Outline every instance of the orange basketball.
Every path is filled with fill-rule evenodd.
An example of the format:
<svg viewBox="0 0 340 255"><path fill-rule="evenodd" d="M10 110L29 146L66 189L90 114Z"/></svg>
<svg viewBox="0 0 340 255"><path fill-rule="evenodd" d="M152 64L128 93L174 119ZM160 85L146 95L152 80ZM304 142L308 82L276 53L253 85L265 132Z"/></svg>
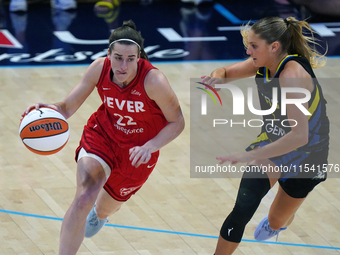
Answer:
<svg viewBox="0 0 340 255"><path fill-rule="evenodd" d="M38 110L33 110L28 113L21 121L19 129L19 134L24 144L27 148L35 153L42 155L48 155L53 154L61 150L66 144L68 140L69 136L69 127L67 122L63 115L57 111L50 108L41 108Z"/></svg>

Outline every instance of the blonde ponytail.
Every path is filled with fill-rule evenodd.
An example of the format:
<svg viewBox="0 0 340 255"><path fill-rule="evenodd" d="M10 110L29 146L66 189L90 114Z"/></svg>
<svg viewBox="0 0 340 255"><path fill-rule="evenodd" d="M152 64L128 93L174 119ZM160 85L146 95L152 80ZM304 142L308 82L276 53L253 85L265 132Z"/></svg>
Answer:
<svg viewBox="0 0 340 255"><path fill-rule="evenodd" d="M326 63L326 56L327 48L324 54L319 53L316 48L316 45L320 46L320 44L316 42L318 40L314 37L314 33L310 25L305 21L300 21L292 17L284 19L277 17L266 17L258 21L251 26L249 22L241 28L241 34L243 38L243 42L246 48L248 47L248 34L250 29L263 40L270 44L276 41L280 43L282 49L282 53L297 54L306 57L309 61L313 69L314 68L318 68L324 66ZM304 29L309 32L310 36L305 35Z"/></svg>
<svg viewBox="0 0 340 255"><path fill-rule="evenodd" d="M326 64L326 60L325 55L327 51L323 54L319 53L315 47L320 44L316 42L318 40L314 37L314 33L310 25L305 21L299 21L293 17L291 17L286 19L287 24L287 28L291 35L291 43L287 53L291 54L295 53L306 57L309 61L313 69L314 68L318 68L323 66ZM309 32L310 36L304 35L303 29L305 29Z"/></svg>

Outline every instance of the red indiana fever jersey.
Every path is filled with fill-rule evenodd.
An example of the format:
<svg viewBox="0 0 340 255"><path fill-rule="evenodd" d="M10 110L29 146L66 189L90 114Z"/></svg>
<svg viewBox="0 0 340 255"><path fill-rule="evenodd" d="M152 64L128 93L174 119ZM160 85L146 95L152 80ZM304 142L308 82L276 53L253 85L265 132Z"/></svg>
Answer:
<svg viewBox="0 0 340 255"><path fill-rule="evenodd" d="M110 138L120 146L130 148L136 146L141 146L151 139L155 137L168 123L161 110L155 102L149 98L144 88L144 78L151 69L156 69L146 60L140 58L138 64L137 75L130 84L123 88L112 82L111 76L112 72L110 59L106 58L104 64L102 72L97 85L97 89L103 103L94 114L93 113L88 122L88 127L103 131L103 135Z"/></svg>

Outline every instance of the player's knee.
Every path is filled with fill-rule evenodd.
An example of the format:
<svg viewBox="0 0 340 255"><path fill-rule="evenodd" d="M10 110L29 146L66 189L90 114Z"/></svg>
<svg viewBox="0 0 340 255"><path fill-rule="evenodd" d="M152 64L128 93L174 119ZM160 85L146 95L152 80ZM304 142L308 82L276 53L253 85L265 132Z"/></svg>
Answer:
<svg viewBox="0 0 340 255"><path fill-rule="evenodd" d="M90 189L96 185L97 181L97 179L94 174L87 172L85 172L80 178L80 183L81 187L85 190Z"/></svg>
<svg viewBox="0 0 340 255"><path fill-rule="evenodd" d="M246 225L250 220L253 216L259 205L262 199L270 188L269 179L267 178L254 178L257 177L266 177L252 174L254 173L245 173L241 181L235 205L232 211L227 218L221 228L220 234L225 240L238 243L240 242Z"/></svg>
<svg viewBox="0 0 340 255"><path fill-rule="evenodd" d="M82 208L84 209L90 205L92 207L97 198L98 194L104 183L103 181L93 177L93 175L86 173L78 181L78 185L77 190L75 201L77 207Z"/></svg>
<svg viewBox="0 0 340 255"><path fill-rule="evenodd" d="M232 211L227 218L221 228L220 235L226 240L239 243L241 240L245 227L250 220L254 214L259 205L262 198L257 193L252 190L245 188L240 188L238 194L236 202L234 207Z"/></svg>
<svg viewBox="0 0 340 255"><path fill-rule="evenodd" d="M101 188L104 184L106 180L105 172L100 168L93 168L79 167L78 170L78 179L77 186L78 184L78 189L91 191L95 192Z"/></svg>
<svg viewBox="0 0 340 255"><path fill-rule="evenodd" d="M92 158L88 157L83 157L78 163L78 186L83 189L91 189L99 185L99 184L103 185L102 181L106 180L106 177L105 172L102 167L98 161Z"/></svg>

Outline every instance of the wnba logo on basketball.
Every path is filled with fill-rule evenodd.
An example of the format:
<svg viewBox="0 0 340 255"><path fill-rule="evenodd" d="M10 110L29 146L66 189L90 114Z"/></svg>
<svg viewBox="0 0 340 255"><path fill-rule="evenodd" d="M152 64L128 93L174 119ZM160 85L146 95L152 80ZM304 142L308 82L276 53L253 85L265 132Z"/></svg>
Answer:
<svg viewBox="0 0 340 255"><path fill-rule="evenodd" d="M29 128L30 132L40 131L38 130L43 129L47 132L51 130L62 130L63 128L61 123L59 122L55 122L51 123L45 123L38 125L30 126Z"/></svg>

